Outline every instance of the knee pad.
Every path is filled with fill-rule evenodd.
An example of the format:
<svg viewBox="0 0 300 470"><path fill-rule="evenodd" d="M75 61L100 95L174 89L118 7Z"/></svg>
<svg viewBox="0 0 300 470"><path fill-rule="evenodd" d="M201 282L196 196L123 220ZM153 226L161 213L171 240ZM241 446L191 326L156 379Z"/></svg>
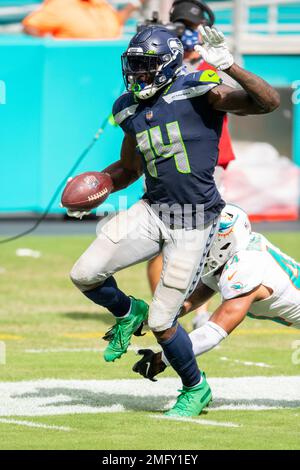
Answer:
<svg viewBox="0 0 300 470"><path fill-rule="evenodd" d="M184 291L189 287L193 273L195 269L195 259L190 252L180 252L182 253L177 253L168 260L165 272L163 278L163 282L166 287L168 287Z"/></svg>
<svg viewBox="0 0 300 470"><path fill-rule="evenodd" d="M161 332L171 328L174 322L174 318L171 316L169 311L163 303L156 299L154 299L150 306L149 310L148 323L149 328L154 332Z"/></svg>
<svg viewBox="0 0 300 470"><path fill-rule="evenodd" d="M98 285L105 281L106 277L98 274L95 268L91 263L86 263L84 260L80 259L75 263L70 273L70 277L72 281L79 289L83 291L89 289L94 286Z"/></svg>

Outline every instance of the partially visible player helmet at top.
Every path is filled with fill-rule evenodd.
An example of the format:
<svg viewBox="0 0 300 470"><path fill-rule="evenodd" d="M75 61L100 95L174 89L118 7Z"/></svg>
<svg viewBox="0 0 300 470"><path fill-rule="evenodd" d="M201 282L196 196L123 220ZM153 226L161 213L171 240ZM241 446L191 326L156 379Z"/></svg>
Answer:
<svg viewBox="0 0 300 470"><path fill-rule="evenodd" d="M204 275L211 274L216 271L222 266L236 253L241 250L245 250L250 243L251 233L251 225L247 215L241 208L228 203L221 213L221 217L219 231L207 256L205 262Z"/></svg>
<svg viewBox="0 0 300 470"><path fill-rule="evenodd" d="M203 2L199 0L175 0L170 11L170 21L173 23L181 22L191 26L197 27L201 24L206 25L212 27L215 21L215 16L213 12L209 6Z"/></svg>
<svg viewBox="0 0 300 470"><path fill-rule="evenodd" d="M172 23L184 25L184 29L180 38L186 52L190 52L194 50L195 45L199 44L199 37L198 26L203 25L212 27L215 22L215 15L209 6L198 0L175 0L170 11L170 20Z"/></svg>
<svg viewBox="0 0 300 470"><path fill-rule="evenodd" d="M170 83L179 75L182 70L183 56L183 47L181 41L165 28L160 26L149 26L135 35L130 42L127 50L122 56L122 67L124 79L128 90L134 92L139 99L148 99L154 96L157 92Z"/></svg>

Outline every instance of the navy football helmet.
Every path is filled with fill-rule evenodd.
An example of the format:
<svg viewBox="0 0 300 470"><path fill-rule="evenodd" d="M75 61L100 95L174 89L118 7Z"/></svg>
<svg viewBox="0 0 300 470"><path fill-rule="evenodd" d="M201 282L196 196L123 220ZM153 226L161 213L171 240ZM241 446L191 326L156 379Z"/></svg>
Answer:
<svg viewBox="0 0 300 470"><path fill-rule="evenodd" d="M184 52L182 42L171 32L161 26L149 26L135 35L130 42L127 50L122 56L122 67L125 83L128 90L134 92L139 99L148 99L155 95L158 91L170 83L179 75L183 68L183 56Z"/></svg>

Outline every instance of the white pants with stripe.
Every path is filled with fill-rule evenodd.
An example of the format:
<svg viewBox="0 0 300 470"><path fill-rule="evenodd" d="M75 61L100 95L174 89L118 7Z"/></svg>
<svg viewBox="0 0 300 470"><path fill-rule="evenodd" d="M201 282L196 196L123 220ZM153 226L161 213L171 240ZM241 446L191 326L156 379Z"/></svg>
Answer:
<svg viewBox="0 0 300 470"><path fill-rule="evenodd" d="M150 306L148 324L152 331L161 332L171 327L175 322L185 299L193 292L201 276L205 257L210 248L218 228L219 222L218 218L214 221L201 229L169 229L145 201L140 201L128 210L120 212L116 215L111 215L103 219L98 226L98 235L96 239L74 265L70 275L73 282L82 292L94 289L115 273L125 268L150 259L162 252L163 258L163 269L159 283Z"/></svg>

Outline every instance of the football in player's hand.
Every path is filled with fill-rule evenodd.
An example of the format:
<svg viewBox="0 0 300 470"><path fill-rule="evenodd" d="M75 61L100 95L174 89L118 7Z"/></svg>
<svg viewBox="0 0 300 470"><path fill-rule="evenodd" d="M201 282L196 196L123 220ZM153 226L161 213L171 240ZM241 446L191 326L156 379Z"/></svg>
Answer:
<svg viewBox="0 0 300 470"><path fill-rule="evenodd" d="M86 172L75 177L69 180L62 194L61 203L63 207L72 210L89 211L97 207L107 199L113 188L113 183L109 174L98 172Z"/></svg>

